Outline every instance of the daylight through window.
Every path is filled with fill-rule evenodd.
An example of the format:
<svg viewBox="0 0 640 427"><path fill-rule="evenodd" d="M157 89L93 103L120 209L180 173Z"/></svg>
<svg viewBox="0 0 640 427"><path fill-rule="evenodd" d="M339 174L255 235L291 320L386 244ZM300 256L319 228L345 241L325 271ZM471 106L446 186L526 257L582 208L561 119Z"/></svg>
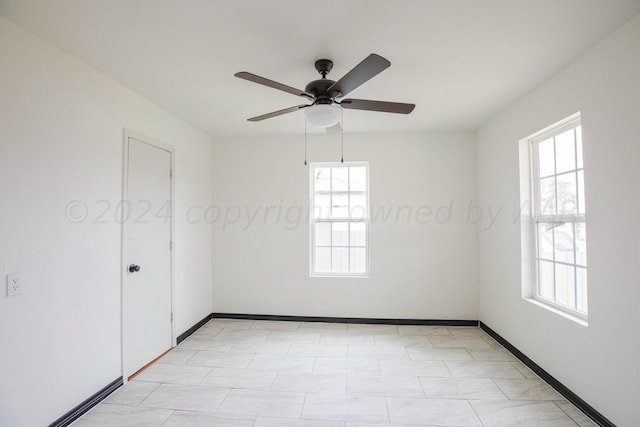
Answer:
<svg viewBox="0 0 640 427"><path fill-rule="evenodd" d="M534 298L583 318L587 316L587 272L584 173L582 153L582 130L579 117L575 117L531 139L530 144L532 157L533 227L535 254L535 283Z"/></svg>
<svg viewBox="0 0 640 427"><path fill-rule="evenodd" d="M312 276L367 276L369 272L369 262L368 237L369 221L368 164L363 162L356 163L311 163L310 168L311 205L310 214L310 271Z"/></svg>

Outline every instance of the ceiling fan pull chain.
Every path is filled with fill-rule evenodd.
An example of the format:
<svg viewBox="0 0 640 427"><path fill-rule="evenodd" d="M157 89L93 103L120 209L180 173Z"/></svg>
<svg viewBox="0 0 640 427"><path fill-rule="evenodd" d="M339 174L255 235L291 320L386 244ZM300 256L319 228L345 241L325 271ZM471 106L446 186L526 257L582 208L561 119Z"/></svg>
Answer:
<svg viewBox="0 0 640 427"><path fill-rule="evenodd" d="M341 163L344 163L344 148L343 135L344 131L343 126L343 111L341 107L340 110L341 115L340 122L340 127L341 147Z"/></svg>
<svg viewBox="0 0 640 427"><path fill-rule="evenodd" d="M304 134L304 164L306 167L307 163L307 121L305 116L304 121L305 126L304 124L305 129Z"/></svg>

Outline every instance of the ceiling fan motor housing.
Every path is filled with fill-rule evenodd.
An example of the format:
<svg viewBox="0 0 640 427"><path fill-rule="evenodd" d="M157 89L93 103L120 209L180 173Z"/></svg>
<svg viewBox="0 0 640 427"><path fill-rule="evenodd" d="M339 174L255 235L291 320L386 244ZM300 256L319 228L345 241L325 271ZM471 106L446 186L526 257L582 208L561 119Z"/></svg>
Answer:
<svg viewBox="0 0 640 427"><path fill-rule="evenodd" d="M305 91L314 94L316 98L316 104L329 104L333 103L333 99L329 93L328 90L335 82L331 80L322 78L324 79L315 80L311 82L305 87Z"/></svg>
<svg viewBox="0 0 640 427"><path fill-rule="evenodd" d="M333 100L331 96L328 92L328 89L336 82L325 77L331 70L333 66L333 62L328 59L318 59L314 64L317 71L322 75L322 79L312 81L305 87L305 91L314 94L316 98L314 104L332 104Z"/></svg>

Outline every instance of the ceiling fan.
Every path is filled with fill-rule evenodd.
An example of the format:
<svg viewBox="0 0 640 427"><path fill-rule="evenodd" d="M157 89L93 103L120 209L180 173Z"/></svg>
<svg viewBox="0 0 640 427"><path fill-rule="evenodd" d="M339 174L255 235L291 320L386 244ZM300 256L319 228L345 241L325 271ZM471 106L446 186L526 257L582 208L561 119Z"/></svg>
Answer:
<svg viewBox="0 0 640 427"><path fill-rule="evenodd" d="M304 109L308 121L317 126L325 128L329 131L340 125L341 112L340 108L404 114L409 114L415 109L415 104L368 100L351 98L345 99L343 97L387 68L392 64L388 60L376 54L371 54L336 82L326 78L333 66L333 61L326 59L315 60L315 68L323 78L309 82L303 91L245 71L236 73L235 76L243 79L305 98L311 103L294 106L247 119L254 122L271 118Z"/></svg>

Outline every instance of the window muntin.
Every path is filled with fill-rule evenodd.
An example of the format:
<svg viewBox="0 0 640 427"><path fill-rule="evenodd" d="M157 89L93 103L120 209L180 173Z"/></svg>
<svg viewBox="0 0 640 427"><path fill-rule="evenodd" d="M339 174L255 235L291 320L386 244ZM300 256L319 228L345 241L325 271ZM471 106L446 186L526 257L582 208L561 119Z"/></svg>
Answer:
<svg viewBox="0 0 640 427"><path fill-rule="evenodd" d="M368 174L368 162L351 162L347 163L310 163L310 186L311 198L310 221L310 276L357 276L366 277L369 273L369 256L368 243L369 213Z"/></svg>
<svg viewBox="0 0 640 427"><path fill-rule="evenodd" d="M535 253L535 273L534 298L562 310L586 319L588 311L587 286L586 235L584 192L584 174L582 156L582 138L580 118L575 117L556 126L530 140L532 159L533 211L533 226Z"/></svg>

